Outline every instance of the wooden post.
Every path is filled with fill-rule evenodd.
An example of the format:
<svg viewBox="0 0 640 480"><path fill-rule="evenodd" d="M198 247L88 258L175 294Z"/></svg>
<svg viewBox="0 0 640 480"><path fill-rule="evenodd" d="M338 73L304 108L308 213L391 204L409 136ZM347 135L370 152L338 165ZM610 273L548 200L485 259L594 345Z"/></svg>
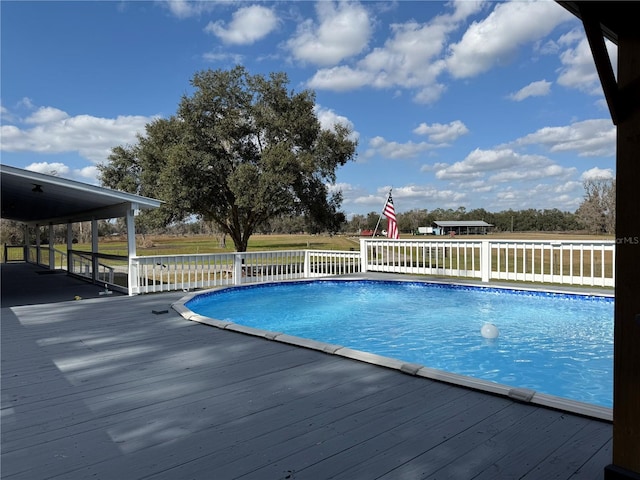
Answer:
<svg viewBox="0 0 640 480"><path fill-rule="evenodd" d="M614 352L613 466L607 467L606 478L637 478L633 474L640 475L640 279L640 219L638 213L640 203L640 29L635 34L620 36L618 46L618 84L621 102L626 111L618 120L617 135L616 192L616 254ZM620 476L617 472L621 469L624 473Z"/></svg>

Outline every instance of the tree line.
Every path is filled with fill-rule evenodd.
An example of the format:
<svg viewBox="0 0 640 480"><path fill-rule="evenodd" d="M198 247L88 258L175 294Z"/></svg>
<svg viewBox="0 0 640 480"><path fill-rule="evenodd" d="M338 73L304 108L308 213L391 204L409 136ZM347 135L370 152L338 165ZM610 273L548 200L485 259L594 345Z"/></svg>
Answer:
<svg viewBox="0 0 640 480"><path fill-rule="evenodd" d="M506 210L498 212L490 212L482 208L469 210L464 207L453 209L414 209L396 215L400 231L405 234L415 233L419 227L430 226L437 220L482 220L493 225L493 232L583 232L591 234L613 234L615 230L615 180L596 180L584 182L585 196L576 212L569 212L556 209L542 209ZM310 228L310 223L304 214L276 216L264 221L256 229L256 233L267 234L332 233L356 235L363 230L373 230L377 224L381 212L370 212L365 215L355 215L348 221L344 216L338 227L330 231L320 228ZM153 235L203 235L218 236L224 244L225 233L214 222L195 218L163 224L138 223L138 233ZM0 226L0 242L15 245L22 244L23 229L20 223L2 219ZM98 221L98 234L103 237L126 234L126 227L122 218L114 221ZM73 224L73 233L74 242L89 243L91 238L91 222ZM54 226L54 241L58 244L66 243L66 225ZM41 240L43 244L48 242L48 231L42 229ZM29 243L35 243L35 238L30 238ZM381 225L386 225L383 218Z"/></svg>

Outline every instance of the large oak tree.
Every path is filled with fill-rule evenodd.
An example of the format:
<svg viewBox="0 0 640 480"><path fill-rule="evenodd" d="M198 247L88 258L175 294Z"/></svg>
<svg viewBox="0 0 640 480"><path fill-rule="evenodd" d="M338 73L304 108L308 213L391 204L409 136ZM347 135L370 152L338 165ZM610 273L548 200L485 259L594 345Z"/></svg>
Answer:
<svg viewBox="0 0 640 480"><path fill-rule="evenodd" d="M250 75L244 67L239 66L229 70L203 71L195 74L191 82L195 92L191 95L184 95L174 116L166 119L158 119L147 125L145 135L138 136L138 144L113 148L108 162L99 166L102 185L161 199L167 203L155 214L156 221L169 222L184 219L194 215L216 224L231 237L238 251L246 251L249 238L259 225L281 215L303 213L314 228L336 231L345 218L339 210L342 200L341 192L330 193L328 185L335 183L335 170L355 156L356 142L351 139L351 130L345 125L337 124L330 130L322 129L314 110L315 94L307 89L298 93L288 89L288 79L285 73L271 73L268 78L262 75Z"/></svg>

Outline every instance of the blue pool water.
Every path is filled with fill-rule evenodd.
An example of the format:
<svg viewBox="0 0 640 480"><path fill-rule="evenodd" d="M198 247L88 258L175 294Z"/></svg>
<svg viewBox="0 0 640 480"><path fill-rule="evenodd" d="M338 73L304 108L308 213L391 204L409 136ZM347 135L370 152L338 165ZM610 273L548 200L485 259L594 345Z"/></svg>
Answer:
<svg viewBox="0 0 640 480"><path fill-rule="evenodd" d="M197 296L185 305L193 311L208 317L344 346L438 369L607 407L612 407L613 335L613 298L433 284L417 282L357 281L317 281L273 284L226 289ZM479 331L486 322L496 324L500 336L494 340L485 339Z"/></svg>

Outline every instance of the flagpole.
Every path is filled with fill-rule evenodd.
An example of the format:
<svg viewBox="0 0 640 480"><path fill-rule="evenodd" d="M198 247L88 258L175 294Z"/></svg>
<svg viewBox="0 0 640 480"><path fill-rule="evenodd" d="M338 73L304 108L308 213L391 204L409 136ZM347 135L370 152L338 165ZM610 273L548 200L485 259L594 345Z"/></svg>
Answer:
<svg viewBox="0 0 640 480"><path fill-rule="evenodd" d="M383 209L379 216L376 226L373 233L372 238L375 238L375 236L383 215L384 209L386 206L390 196L391 196L392 188L389 191L387 198L386 197L385 202L383 205Z"/></svg>

